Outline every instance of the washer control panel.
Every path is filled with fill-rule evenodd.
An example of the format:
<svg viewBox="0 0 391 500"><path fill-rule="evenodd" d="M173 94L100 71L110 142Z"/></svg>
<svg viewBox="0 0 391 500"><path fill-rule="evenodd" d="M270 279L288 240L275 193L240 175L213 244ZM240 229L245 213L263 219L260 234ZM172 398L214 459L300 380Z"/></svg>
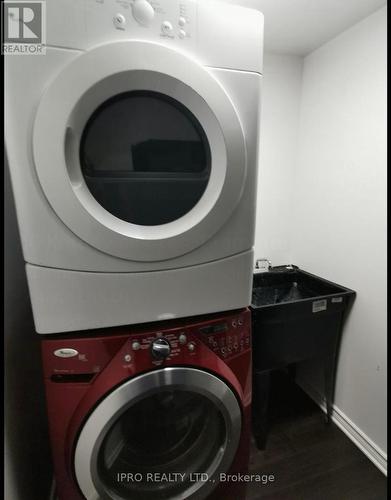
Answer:
<svg viewBox="0 0 391 500"><path fill-rule="evenodd" d="M241 353L250 348L251 344L251 340L250 338L251 332L245 316L243 315L237 315L239 316L234 316L228 320L201 327L200 332L210 349L216 354L223 359L227 359Z"/></svg>
<svg viewBox="0 0 391 500"><path fill-rule="evenodd" d="M200 364L208 359L213 361L214 354L226 362L249 351L251 347L251 316L249 310L245 309L235 313L215 315L210 319L201 318L197 321L185 323L180 320L160 324L155 330L147 326L125 329L117 329L110 333L104 331L96 337L83 334L79 337L66 336L43 341L43 352L45 377L51 378L56 382L89 382L117 357L122 368L131 373L155 367L184 364Z"/></svg>
<svg viewBox="0 0 391 500"><path fill-rule="evenodd" d="M129 343L134 356L139 351L149 351L153 364L159 364L166 360L175 360L179 362L179 358L183 356L196 355L200 352L200 344L204 345L222 359L226 360L242 353L251 347L251 332L250 321L247 313L244 312L224 318L224 320L214 320L209 322L180 329L173 329L140 335Z"/></svg>

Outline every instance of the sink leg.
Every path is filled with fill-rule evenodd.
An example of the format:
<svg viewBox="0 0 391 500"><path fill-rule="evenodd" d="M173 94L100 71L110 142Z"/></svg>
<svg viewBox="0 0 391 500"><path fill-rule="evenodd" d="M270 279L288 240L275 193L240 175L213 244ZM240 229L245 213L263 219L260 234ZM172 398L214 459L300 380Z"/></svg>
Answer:
<svg viewBox="0 0 391 500"><path fill-rule="evenodd" d="M259 450L263 450L266 446L268 427L269 396L270 392L270 387L271 371L265 371L263 372L255 372L253 378L253 404L252 408L253 424L253 432L256 445Z"/></svg>
<svg viewBox="0 0 391 500"><path fill-rule="evenodd" d="M336 361L335 357L332 353L331 355L325 357L324 364L324 391L326 403L326 413L325 420L326 424L330 424L332 416L333 411L333 407L335 387Z"/></svg>

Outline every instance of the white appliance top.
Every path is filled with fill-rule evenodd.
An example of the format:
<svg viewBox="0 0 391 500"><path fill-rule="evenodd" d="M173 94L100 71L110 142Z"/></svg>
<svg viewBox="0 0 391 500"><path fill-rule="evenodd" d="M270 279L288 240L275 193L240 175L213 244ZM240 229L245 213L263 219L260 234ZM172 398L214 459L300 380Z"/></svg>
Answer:
<svg viewBox="0 0 391 500"><path fill-rule="evenodd" d="M187 53L206 66L262 73L263 16L259 11L212 0L47 0L47 46L85 50L104 43L129 39L153 41Z"/></svg>

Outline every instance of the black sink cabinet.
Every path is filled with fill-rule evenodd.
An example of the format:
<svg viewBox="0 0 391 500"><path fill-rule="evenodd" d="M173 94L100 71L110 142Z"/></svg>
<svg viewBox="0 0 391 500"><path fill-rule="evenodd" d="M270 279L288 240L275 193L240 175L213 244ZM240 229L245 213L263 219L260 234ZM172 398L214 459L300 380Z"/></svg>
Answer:
<svg viewBox="0 0 391 500"><path fill-rule="evenodd" d="M344 322L355 296L356 292L308 273L294 266L280 266L265 272L255 274L253 280L252 312L253 348L253 432L258 449L265 449L268 424L268 411L271 374L274 369L288 368L294 372L296 363L311 359L319 359L324 365L324 393L327 407L326 422L330 421L334 397L335 377L339 346Z"/></svg>

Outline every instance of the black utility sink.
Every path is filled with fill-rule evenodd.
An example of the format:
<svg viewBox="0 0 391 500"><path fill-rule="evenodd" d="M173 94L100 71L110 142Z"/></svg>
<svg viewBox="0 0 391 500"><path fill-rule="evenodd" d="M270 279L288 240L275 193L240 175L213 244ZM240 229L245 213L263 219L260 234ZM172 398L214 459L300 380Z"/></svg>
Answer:
<svg viewBox="0 0 391 500"><path fill-rule="evenodd" d="M295 266L280 266L272 268L268 271L254 274L251 310L253 327L252 332L254 383L254 424L257 444L262 448L265 442L265 423L270 374L272 370L289 367L304 360L317 358L323 362L325 367L325 393L329 419L334 393L336 360L345 317L355 296L355 292L351 290L304 271Z"/></svg>
<svg viewBox="0 0 391 500"><path fill-rule="evenodd" d="M325 352L335 351L335 345L342 327L343 319L345 312L355 296L355 292L347 288L328 281L304 271L295 266L279 266L265 272L254 274L253 281L252 308L253 330L253 365L258 370L272 369L316 356L324 356Z"/></svg>
<svg viewBox="0 0 391 500"><path fill-rule="evenodd" d="M253 284L252 305L253 309L258 309L259 307L320 297L330 297L334 295L341 297L347 294L349 295L350 290L334 284L293 267L289 269L285 266L274 268L270 271L254 275Z"/></svg>

